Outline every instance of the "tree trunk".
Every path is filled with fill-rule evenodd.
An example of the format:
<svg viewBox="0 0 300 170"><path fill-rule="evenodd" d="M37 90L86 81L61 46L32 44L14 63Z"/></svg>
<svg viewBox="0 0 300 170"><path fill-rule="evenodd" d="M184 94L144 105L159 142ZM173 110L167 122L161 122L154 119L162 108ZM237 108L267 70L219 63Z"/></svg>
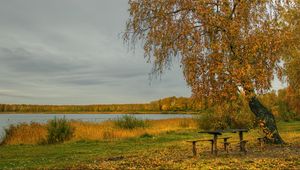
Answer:
<svg viewBox="0 0 300 170"><path fill-rule="evenodd" d="M267 135L263 138L266 143L279 144L284 144L284 142L279 134L278 130L277 129L276 122L274 116L271 111L268 110L256 97L252 97L249 102L249 106L251 110L255 115L258 121L259 125L262 128L263 132Z"/></svg>

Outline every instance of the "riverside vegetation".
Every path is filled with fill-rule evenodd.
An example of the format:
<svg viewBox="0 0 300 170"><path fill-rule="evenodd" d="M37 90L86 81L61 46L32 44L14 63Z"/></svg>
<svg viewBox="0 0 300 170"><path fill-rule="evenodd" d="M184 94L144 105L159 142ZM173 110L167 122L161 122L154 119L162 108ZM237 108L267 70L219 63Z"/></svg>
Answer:
<svg viewBox="0 0 300 170"><path fill-rule="evenodd" d="M68 140L72 141L91 140L108 140L121 139L141 136L144 135L156 135L165 132L175 130L182 128L187 129L195 129L197 126L196 122L192 119L180 119L180 118L160 120L140 120L130 115L124 115L124 116L115 120L108 121L99 123L85 122L79 121L67 121L64 119L57 119L51 120L46 124L33 123L27 124L26 123L15 125L11 125L9 128L5 129L6 134L3 138L2 145L12 145L35 144L42 144L61 143Z"/></svg>
<svg viewBox="0 0 300 170"><path fill-rule="evenodd" d="M95 123L72 121L67 121L63 119L50 120L48 124L39 124L35 123L15 125L6 130L7 134L0 148L0 169L92 169L202 169L209 169L213 168L230 169L234 168L239 169L300 169L300 160L299 156L300 150L300 122L295 121L285 122L278 122L279 129L283 138L287 140L288 144L281 146L266 145L262 151L257 143L256 138L262 135L259 129L254 128L250 132L245 134L245 138L250 141L248 146L249 151L247 155L240 155L237 148L233 145L229 154L221 152L218 157L212 156L209 152L209 143L202 143L198 144L199 154L196 158L192 158L191 145L184 140L199 138L210 138L210 135L198 134L200 124L205 123L208 119L194 118L181 118L162 120L139 120L132 116L127 115L118 119L100 123ZM49 140L50 136L65 136L57 138L64 140L54 140L56 144L50 144ZM230 134L233 138L233 143L238 141L237 134ZM285 155L284 159L281 155Z"/></svg>

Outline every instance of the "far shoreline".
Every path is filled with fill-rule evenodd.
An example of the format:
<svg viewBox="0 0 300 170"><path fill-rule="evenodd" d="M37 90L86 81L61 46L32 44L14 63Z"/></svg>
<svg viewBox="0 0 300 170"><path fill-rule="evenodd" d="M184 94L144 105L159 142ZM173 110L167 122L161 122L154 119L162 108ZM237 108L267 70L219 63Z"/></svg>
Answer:
<svg viewBox="0 0 300 170"><path fill-rule="evenodd" d="M189 111L153 111L149 112L141 111L135 111L117 112L87 112L81 111L83 112L0 112L0 116L2 114L190 114L195 115L200 113L201 112Z"/></svg>

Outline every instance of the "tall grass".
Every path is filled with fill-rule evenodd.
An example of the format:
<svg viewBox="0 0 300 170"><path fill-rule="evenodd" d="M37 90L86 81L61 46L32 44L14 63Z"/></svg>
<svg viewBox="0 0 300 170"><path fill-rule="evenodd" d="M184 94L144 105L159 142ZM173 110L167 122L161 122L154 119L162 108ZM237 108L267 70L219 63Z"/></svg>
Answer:
<svg viewBox="0 0 300 170"><path fill-rule="evenodd" d="M126 129L120 128L115 126L115 121L109 121L98 123L75 121L69 122L71 126L75 128L74 134L70 139L71 141L90 140L110 140L137 137L147 134L152 135L156 135L164 132L177 130L182 129L195 129L197 126L193 119L188 119L177 118L173 119L155 120L150 120L145 123L148 125L142 128ZM6 144L38 144L42 141L47 139L47 124L34 124L34 126L30 124L24 124L15 128L14 127L14 132L4 140ZM22 135L27 134L29 135Z"/></svg>
<svg viewBox="0 0 300 170"><path fill-rule="evenodd" d="M124 129L130 129L141 128L145 128L147 125L146 121L138 119L132 115L125 115L121 117L114 121L116 126L119 128Z"/></svg>
<svg viewBox="0 0 300 170"><path fill-rule="evenodd" d="M48 124L47 131L48 129L47 142L48 144L61 143L63 142L71 139L74 133L74 127L72 127L68 121L64 118L56 118L54 119L49 121Z"/></svg>
<svg viewBox="0 0 300 170"><path fill-rule="evenodd" d="M40 142L41 140L45 140L47 135L47 129L45 125L40 124L36 123L32 123L28 124L22 123L23 124L13 125L12 125L5 129L5 133L3 137L2 136L2 140L1 144L13 144L11 145L18 144L36 144Z"/></svg>

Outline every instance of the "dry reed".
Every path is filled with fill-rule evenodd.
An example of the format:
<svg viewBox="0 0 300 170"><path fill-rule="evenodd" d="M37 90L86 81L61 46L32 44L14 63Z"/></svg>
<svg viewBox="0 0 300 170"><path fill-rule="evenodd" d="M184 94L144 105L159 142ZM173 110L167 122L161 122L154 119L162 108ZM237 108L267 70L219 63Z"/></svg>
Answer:
<svg viewBox="0 0 300 170"><path fill-rule="evenodd" d="M16 145L17 144L36 144L41 141L46 139L47 134L47 130L46 126L42 124L34 123L27 124L23 123L24 124L15 125L11 125L8 129L4 130L6 131L6 137L5 135L2 144Z"/></svg>
<svg viewBox="0 0 300 170"><path fill-rule="evenodd" d="M196 123L193 119L173 118L175 119L151 120L147 120L148 127L142 128L138 128L129 130L125 129L121 129L116 127L113 121L109 121L98 123L75 121L71 121L71 126L75 128L74 136L70 141L87 140L103 140L120 139L140 136L144 134L156 135L160 133L181 129L193 129L197 127ZM33 123L29 124L22 124L15 126L11 126L5 138L3 143L7 145L26 144L37 144L41 143L46 139L47 135L47 124L42 124Z"/></svg>

